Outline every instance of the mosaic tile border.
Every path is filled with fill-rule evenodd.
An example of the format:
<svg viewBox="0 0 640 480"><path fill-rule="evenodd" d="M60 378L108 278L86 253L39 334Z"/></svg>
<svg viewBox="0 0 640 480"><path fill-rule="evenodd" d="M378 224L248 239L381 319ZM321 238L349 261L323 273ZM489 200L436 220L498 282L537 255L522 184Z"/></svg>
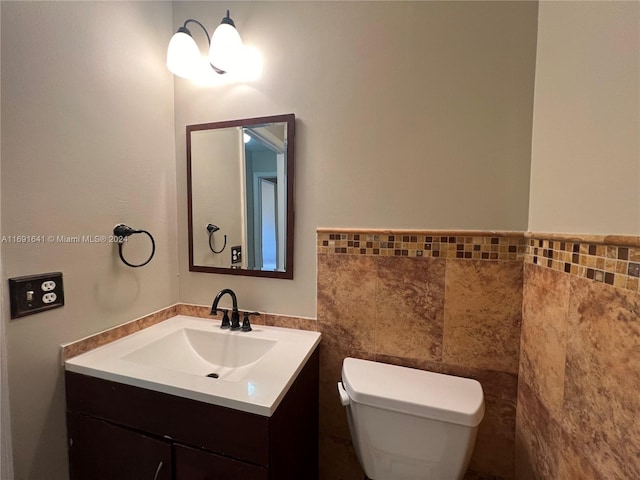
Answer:
<svg viewBox="0 0 640 480"><path fill-rule="evenodd" d="M635 292L640 292L640 246L634 246L636 237L622 238L621 245L597 243L598 237L590 236L585 236L585 240L580 241L574 236L566 236L571 240L564 240L558 235L555 239L543 238L528 238L525 259L525 263L533 264L611 285Z"/></svg>
<svg viewBox="0 0 640 480"><path fill-rule="evenodd" d="M373 230L343 230L317 229L317 253L333 255L347 254L353 255L421 257L456 259L511 261L523 261L527 245L523 232L463 231Z"/></svg>

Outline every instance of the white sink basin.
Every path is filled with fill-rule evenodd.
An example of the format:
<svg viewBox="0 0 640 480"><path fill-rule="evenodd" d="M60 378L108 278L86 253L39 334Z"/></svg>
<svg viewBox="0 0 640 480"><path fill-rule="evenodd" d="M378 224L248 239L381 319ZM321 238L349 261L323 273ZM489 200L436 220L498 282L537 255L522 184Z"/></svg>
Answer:
<svg viewBox="0 0 640 480"><path fill-rule="evenodd" d="M65 370L171 394L267 416L271 416L320 340L320 333L257 325L252 332L235 332L219 329L220 321L183 316L177 316L146 329L66 361Z"/></svg>
<svg viewBox="0 0 640 480"><path fill-rule="evenodd" d="M213 378L222 378L228 381L238 381L271 349L277 344L277 340L253 337L250 333L238 334L230 334L224 330L205 330L190 328L182 328L161 338L122 357L123 360L203 376L209 375Z"/></svg>

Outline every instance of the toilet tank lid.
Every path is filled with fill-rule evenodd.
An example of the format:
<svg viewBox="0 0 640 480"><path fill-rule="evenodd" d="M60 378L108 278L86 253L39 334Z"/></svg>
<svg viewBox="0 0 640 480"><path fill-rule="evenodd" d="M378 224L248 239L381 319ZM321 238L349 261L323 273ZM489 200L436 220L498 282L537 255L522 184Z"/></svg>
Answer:
<svg viewBox="0 0 640 480"><path fill-rule="evenodd" d="M345 358L343 362L342 381L351 400L357 403L427 418L473 427L478 425L484 416L484 403L482 386L476 380L364 360L351 358Z"/></svg>

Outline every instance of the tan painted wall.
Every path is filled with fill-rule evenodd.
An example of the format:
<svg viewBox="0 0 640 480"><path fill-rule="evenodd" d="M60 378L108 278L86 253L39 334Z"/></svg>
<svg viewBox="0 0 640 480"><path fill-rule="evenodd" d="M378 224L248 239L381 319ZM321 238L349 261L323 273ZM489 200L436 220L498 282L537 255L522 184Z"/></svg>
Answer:
<svg viewBox="0 0 640 480"><path fill-rule="evenodd" d="M8 341L9 373L16 479L65 479L67 468L62 370L59 361L59 345L177 302L176 216L172 78L163 63L172 26L171 3L153 2L2 2L2 235L109 235L117 222L148 230L155 236L157 251L151 264L135 270L121 264L114 244L62 244L53 242L26 244L2 243L4 286L8 277L61 270L64 274L65 308L8 321L8 303L3 310ZM124 249L129 259L136 262L148 247L137 237Z"/></svg>
<svg viewBox="0 0 640 480"><path fill-rule="evenodd" d="M529 230L536 232L547 232L639 235L640 231L640 59L640 4L636 2L613 2L541 2L539 16L532 154Z"/></svg>
<svg viewBox="0 0 640 480"><path fill-rule="evenodd" d="M176 143L179 231L180 299L185 302L210 303L218 289L228 287L237 291L242 308L314 318L316 313L316 275L315 234L316 227L337 227L525 230L527 225L530 145L537 14L536 2L237 2L230 11L246 44L257 46L264 56L264 74L258 83L205 89L178 78L175 83ZM186 223L186 180L185 125L295 112L296 116L296 187L295 268L293 281L249 278L188 272ZM197 18L212 30L219 22L227 6L206 2L176 2L174 6L174 28L188 18Z"/></svg>
<svg viewBox="0 0 640 480"><path fill-rule="evenodd" d="M13 477L13 456L11 440L11 432L8 381L7 368L7 354L6 329L3 317L4 307L6 300L0 288L0 395L0 479L5 480L11 480ZM2 271L3 260L0 254L0 271ZM1 116L0 114L0 143L1 141ZM1 205L1 180L0 182L0 207ZM0 9L0 31L1 27L1 7ZM0 83L0 99L1 97L1 81ZM1 164L1 148L0 150L0 166ZM0 50L0 65L1 63L1 48ZM0 220L0 232L1 230L1 218Z"/></svg>

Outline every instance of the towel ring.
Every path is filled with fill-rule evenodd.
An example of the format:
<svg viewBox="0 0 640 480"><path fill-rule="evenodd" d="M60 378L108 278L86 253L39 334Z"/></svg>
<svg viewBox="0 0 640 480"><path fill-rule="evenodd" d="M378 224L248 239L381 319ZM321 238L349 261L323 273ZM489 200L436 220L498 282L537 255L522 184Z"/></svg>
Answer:
<svg viewBox="0 0 640 480"><path fill-rule="evenodd" d="M124 264L130 267L135 268L141 267L149 263L155 254L155 242L153 236L147 231L134 229L124 224L119 224L114 227L113 234L118 240L119 257ZM142 233L147 235L151 241L152 249L151 253L148 259L142 263L138 264L130 264L124 257L122 248L126 238L134 234L138 234Z"/></svg>

